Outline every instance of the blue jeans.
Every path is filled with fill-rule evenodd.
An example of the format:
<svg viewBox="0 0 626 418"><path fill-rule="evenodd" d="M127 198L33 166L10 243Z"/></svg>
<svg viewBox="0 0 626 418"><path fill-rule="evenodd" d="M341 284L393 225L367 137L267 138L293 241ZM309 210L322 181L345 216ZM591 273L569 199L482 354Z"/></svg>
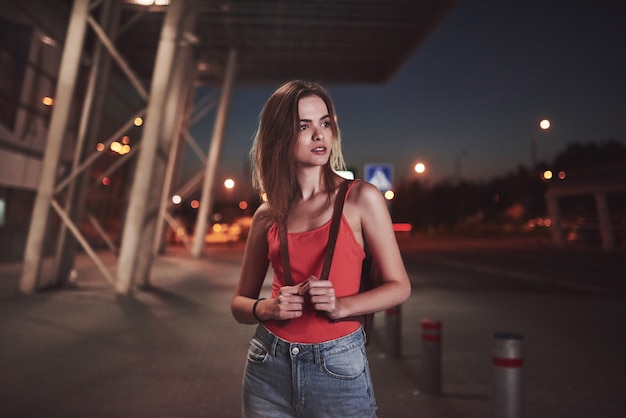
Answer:
<svg viewBox="0 0 626 418"><path fill-rule="evenodd" d="M362 329L338 339L318 344L307 344L291 343L277 337L260 324L250 343L244 375L243 386L243 418L272 418L295 417L302 418L325 417L341 417L376 418L376 405L364 343L364 333Z"/></svg>

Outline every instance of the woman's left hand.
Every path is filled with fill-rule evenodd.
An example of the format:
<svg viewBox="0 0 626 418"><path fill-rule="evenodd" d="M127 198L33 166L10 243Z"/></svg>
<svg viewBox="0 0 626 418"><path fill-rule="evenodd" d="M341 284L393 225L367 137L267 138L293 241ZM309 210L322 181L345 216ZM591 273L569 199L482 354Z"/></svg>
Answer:
<svg viewBox="0 0 626 418"><path fill-rule="evenodd" d="M311 276L302 288L301 290L302 294L308 293L310 302L316 310L326 312L331 319L332 319L337 310L338 305L333 284L330 280L321 280L316 277Z"/></svg>

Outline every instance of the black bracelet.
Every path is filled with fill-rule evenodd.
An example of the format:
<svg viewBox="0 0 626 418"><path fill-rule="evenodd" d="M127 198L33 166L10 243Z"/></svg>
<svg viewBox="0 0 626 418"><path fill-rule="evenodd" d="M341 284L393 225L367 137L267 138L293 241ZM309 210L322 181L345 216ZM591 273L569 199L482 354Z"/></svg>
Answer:
<svg viewBox="0 0 626 418"><path fill-rule="evenodd" d="M265 322L257 316L256 310L258 303L263 300L266 300L266 298L258 298L255 302L252 309L252 313L255 319L259 322Z"/></svg>

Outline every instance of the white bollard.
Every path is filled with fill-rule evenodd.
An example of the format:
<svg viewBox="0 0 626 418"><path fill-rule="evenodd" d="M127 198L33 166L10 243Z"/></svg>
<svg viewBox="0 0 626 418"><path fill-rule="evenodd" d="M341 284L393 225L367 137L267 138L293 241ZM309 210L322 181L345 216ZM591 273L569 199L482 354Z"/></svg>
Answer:
<svg viewBox="0 0 626 418"><path fill-rule="evenodd" d="M522 418L522 378L523 358L522 347L523 337L521 334L504 332L496 332L494 335L494 350L492 359L494 367L493 407L492 416L495 418Z"/></svg>
<svg viewBox="0 0 626 418"><path fill-rule="evenodd" d="M421 370L420 376L421 382L420 388L423 393L436 395L441 393L441 361L442 357L441 352L442 335L441 337L442 326L441 322L433 319L426 318L421 320L421 327L422 331Z"/></svg>

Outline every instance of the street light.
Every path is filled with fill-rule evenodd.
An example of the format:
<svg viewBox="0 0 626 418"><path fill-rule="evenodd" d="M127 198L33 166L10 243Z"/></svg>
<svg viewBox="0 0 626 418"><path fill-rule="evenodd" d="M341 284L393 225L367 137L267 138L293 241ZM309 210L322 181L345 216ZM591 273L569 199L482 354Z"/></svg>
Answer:
<svg viewBox="0 0 626 418"><path fill-rule="evenodd" d="M537 134L534 130L531 136L531 158L532 168L536 170L537 164ZM539 123L539 128L544 131L549 129L551 126L551 122L547 119L542 119Z"/></svg>
<svg viewBox="0 0 626 418"><path fill-rule="evenodd" d="M170 0L133 0L135 1L130 1L131 4L134 4L142 6L166 6L170 4Z"/></svg>

